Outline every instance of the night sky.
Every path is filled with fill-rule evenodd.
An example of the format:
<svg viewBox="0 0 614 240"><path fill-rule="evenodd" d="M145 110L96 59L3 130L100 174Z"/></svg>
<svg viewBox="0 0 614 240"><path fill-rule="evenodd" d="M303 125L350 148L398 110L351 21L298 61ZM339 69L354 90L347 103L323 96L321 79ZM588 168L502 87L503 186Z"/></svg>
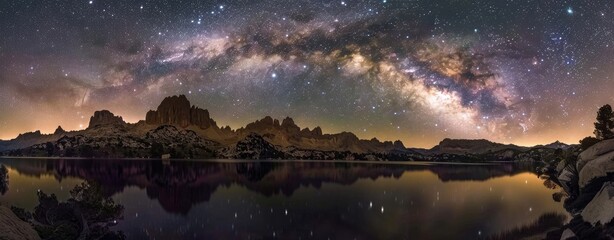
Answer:
<svg viewBox="0 0 614 240"><path fill-rule="evenodd" d="M612 1L487 1L445 0L313 1L114 1L98 0L68 1L13 0L0 2L0 139L10 139L22 132L36 130L51 132L59 125L68 131L85 128L94 110L108 109L132 123L144 118L146 111L154 108L168 95L185 94L193 104L208 109L218 124L237 128L268 115L278 119L289 115L302 127L322 126L324 133L352 131L362 138L400 139L408 146L431 147L444 138L484 138L499 142L530 145L560 140L571 144L591 134L596 110L601 105L614 102L614 88L611 77L614 72L614 10Z"/></svg>

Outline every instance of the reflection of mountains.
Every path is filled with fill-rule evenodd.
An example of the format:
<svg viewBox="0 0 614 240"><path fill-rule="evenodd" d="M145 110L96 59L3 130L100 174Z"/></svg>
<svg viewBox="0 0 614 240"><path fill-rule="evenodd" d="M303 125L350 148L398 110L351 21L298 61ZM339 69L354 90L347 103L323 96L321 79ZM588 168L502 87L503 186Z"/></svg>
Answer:
<svg viewBox="0 0 614 240"><path fill-rule="evenodd" d="M516 164L492 165L485 166L473 165L402 165L326 162L214 162L174 161L166 164L159 160L54 160L32 159L0 159L0 162L16 170L21 174L37 176L44 174L52 174L59 180L66 177L75 177L98 182L102 185L105 193L110 195L123 191L128 185L146 189L148 197L157 199L166 211L186 214L195 203L208 201L212 193L220 186L228 186L236 184L267 196L278 194L292 195L299 187L312 186L318 189L324 183L351 184L360 179L386 177L399 178L405 171L431 171L444 181L482 180L529 171L530 166L520 166Z"/></svg>

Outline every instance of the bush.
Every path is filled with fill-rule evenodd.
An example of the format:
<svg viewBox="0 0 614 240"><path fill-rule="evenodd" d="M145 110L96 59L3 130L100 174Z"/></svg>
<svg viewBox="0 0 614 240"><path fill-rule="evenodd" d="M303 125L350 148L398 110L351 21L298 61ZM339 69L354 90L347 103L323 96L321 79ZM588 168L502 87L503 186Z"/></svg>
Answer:
<svg viewBox="0 0 614 240"><path fill-rule="evenodd" d="M611 131L614 127L614 113L611 106L608 103L600 108L597 113L596 122L594 123L595 129L594 133L597 139L603 140L610 139L614 138L614 133Z"/></svg>
<svg viewBox="0 0 614 240"><path fill-rule="evenodd" d="M30 221L41 238L46 239L77 239L80 235L84 235L86 239L125 239L125 235L120 232L113 232L110 227L116 223L116 220L123 218L123 206L115 203L110 197L105 197L102 193L101 185L91 182L84 182L70 191L71 198L64 202L58 202L57 198L54 194L48 195L40 191L37 193L39 202L31 216L34 221ZM22 220L29 220L30 214L18 208L11 208ZM86 224L87 228L81 227Z"/></svg>

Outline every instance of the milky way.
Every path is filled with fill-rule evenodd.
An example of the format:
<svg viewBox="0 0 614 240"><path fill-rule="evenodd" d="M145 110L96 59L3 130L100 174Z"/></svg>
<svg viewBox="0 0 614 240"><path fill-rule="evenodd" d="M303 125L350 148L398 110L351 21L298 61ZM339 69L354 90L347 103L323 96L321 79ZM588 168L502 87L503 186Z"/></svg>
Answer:
<svg viewBox="0 0 614 240"><path fill-rule="evenodd" d="M608 1L412 1L210 1L95 1L7 1L0 7L0 138L12 138L21 132L39 129L49 133L59 125L72 130L87 127L87 121L94 110L108 109L132 122L143 119L146 111L154 108L167 95L185 94L196 105L208 109L218 123L236 128L267 115L279 118L291 115L300 126L313 127L320 125L325 132L351 131L363 138L376 137L383 140L401 139L409 146L432 146L443 138L480 138L526 145L561 140L572 143L589 134L597 107L612 101L614 90L612 83L614 12Z"/></svg>

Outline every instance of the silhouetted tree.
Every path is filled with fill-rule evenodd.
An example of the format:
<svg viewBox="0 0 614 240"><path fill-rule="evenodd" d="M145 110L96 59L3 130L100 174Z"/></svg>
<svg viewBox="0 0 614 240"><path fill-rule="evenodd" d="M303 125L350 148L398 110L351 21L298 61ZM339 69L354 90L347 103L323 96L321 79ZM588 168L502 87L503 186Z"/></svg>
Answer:
<svg viewBox="0 0 614 240"><path fill-rule="evenodd" d="M26 211L25 209L16 207L15 206L11 206L11 210L17 217L23 221L28 222L32 219L32 215L31 213Z"/></svg>
<svg viewBox="0 0 614 240"><path fill-rule="evenodd" d="M55 147L53 143L49 142L46 143L47 156L53 156L53 155L55 151Z"/></svg>
<svg viewBox="0 0 614 240"><path fill-rule="evenodd" d="M160 158L163 153L164 155L164 148L162 144L157 142L153 142L151 146L150 153L152 158Z"/></svg>
<svg viewBox="0 0 614 240"><path fill-rule="evenodd" d="M611 106L607 104L598 109L597 116L595 124L595 129L594 133L597 139L601 140L614 138L614 134L611 129L614 128L614 113Z"/></svg>
<svg viewBox="0 0 614 240"><path fill-rule="evenodd" d="M80 157L90 158L94 157L94 150L91 146L87 145L82 145L79 147L80 153Z"/></svg>
<svg viewBox="0 0 614 240"><path fill-rule="evenodd" d="M585 150L597 143L599 142L599 139L598 139L594 137L588 136L590 137L585 137L584 139L580 140L581 150Z"/></svg>
<svg viewBox="0 0 614 240"><path fill-rule="evenodd" d="M66 149L64 153L64 156L67 157L74 157L76 153L75 149L71 147L70 147Z"/></svg>
<svg viewBox="0 0 614 240"><path fill-rule="evenodd" d="M22 220L29 221L42 239L125 239L125 235L121 232L114 232L109 228L123 218L123 206L115 203L111 198L105 197L102 193L101 186L93 182L84 182L70 191L71 198L64 202L59 202L55 194L48 195L41 191L37 193L39 204L34 209L34 213L30 214L22 209L16 208L12 208L13 212Z"/></svg>

